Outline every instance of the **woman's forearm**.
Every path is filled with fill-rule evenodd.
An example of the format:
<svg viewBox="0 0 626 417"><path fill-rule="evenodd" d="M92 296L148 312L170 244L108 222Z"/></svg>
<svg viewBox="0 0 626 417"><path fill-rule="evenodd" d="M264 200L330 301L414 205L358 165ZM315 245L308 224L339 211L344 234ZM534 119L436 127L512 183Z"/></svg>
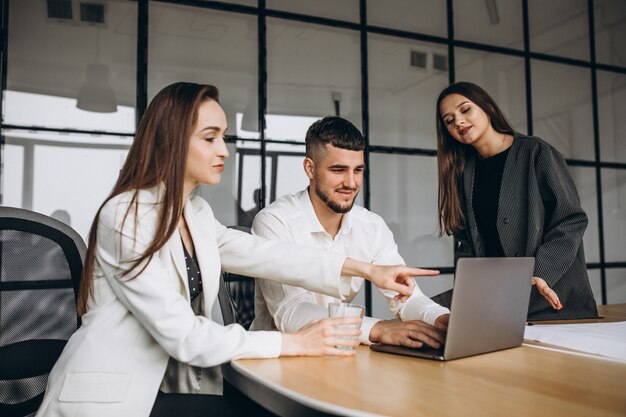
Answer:
<svg viewBox="0 0 626 417"><path fill-rule="evenodd" d="M346 258L341 270L341 275L348 276L359 276L371 281L373 264L371 264L354 260L350 258Z"/></svg>

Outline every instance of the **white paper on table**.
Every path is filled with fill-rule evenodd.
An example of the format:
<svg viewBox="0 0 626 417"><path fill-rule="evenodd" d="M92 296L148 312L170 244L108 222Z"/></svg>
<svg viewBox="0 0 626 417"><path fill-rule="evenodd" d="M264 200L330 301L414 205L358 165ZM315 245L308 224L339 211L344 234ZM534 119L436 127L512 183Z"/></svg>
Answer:
<svg viewBox="0 0 626 417"><path fill-rule="evenodd" d="M524 338L527 339L598 355L609 357L626 361L626 322L612 322L606 323L567 324L549 325L537 325L527 326L525 330Z"/></svg>

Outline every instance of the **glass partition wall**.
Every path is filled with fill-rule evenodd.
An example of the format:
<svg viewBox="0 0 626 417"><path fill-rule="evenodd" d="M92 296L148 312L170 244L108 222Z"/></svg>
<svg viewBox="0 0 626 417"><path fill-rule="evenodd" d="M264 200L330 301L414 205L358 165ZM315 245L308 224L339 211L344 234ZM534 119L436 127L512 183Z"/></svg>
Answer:
<svg viewBox="0 0 626 417"><path fill-rule="evenodd" d="M220 186L199 188L223 224L249 226L256 212L279 196L301 190L308 184L302 168L304 134L311 123L324 115L342 115L362 130L367 141L366 158L368 168L359 203L381 215L390 227L407 264L442 269L442 277L418 279L422 291L431 296L451 288L454 270L452 238L437 236L437 176L434 102L442 88L455 81L471 81L480 84L496 98L517 131L542 137L565 155L590 221L584 240L592 287L598 303L626 301L626 215L626 138L617 125L626 97L626 7L624 0L420 0L284 1L280 0L184 1L162 0L1 0L2 149L0 163L0 204L39 211L71 224L85 239L94 213L113 185L132 140L136 125L151 98L165 85L182 80L217 85L228 120L230 157ZM389 317L381 294L367 286L360 296L372 316Z"/></svg>

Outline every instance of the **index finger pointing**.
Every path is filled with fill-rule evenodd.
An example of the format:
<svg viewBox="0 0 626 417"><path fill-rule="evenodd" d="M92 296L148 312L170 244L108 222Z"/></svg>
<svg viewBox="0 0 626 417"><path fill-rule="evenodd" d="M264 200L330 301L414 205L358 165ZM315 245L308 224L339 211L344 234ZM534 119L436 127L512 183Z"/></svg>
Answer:
<svg viewBox="0 0 626 417"><path fill-rule="evenodd" d="M413 276L432 276L439 275L440 272L437 270L425 269L419 268L407 267L407 271L405 271Z"/></svg>

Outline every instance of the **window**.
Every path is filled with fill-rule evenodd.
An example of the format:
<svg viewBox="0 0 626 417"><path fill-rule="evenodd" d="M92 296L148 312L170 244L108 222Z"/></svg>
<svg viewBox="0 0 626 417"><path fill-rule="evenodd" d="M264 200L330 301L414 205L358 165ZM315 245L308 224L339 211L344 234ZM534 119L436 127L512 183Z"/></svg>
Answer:
<svg viewBox="0 0 626 417"><path fill-rule="evenodd" d="M257 0L195 1L183 6L170 1L150 0L146 10L137 1L105 0L94 19L82 20L78 1L71 0L64 16L50 16L44 0L8 0L8 26L0 36L8 41L6 81L2 88L2 158L0 166L1 204L28 208L66 218L85 237L95 210L112 186L132 139L142 105L168 84L182 80L218 85L230 128L228 142L230 156L220 186L199 188L223 224L249 224L254 213L280 195L304 188L308 182L302 171L304 133L312 121L327 115L342 115L363 131L368 141L369 168L358 202L383 216L395 233L400 252L410 264L442 268L446 278L419 280L425 292L431 296L452 286L452 240L437 237L434 103L440 91L452 81L473 81L485 87L499 103L517 131L538 135L556 147L566 157L590 224L583 239L593 290L599 302L626 302L625 252L626 138L618 125L626 100L626 3L622 0L538 0L458 1L355 0L304 2L269 0L259 9ZM370 311L382 316L387 309L375 290ZM147 54L138 53L137 42L147 40ZM77 103L84 97L109 98L104 101ZM259 111L265 116L266 129L259 132ZM148 17L149 25L138 24L138 17ZM100 94L87 94L98 86Z"/></svg>

